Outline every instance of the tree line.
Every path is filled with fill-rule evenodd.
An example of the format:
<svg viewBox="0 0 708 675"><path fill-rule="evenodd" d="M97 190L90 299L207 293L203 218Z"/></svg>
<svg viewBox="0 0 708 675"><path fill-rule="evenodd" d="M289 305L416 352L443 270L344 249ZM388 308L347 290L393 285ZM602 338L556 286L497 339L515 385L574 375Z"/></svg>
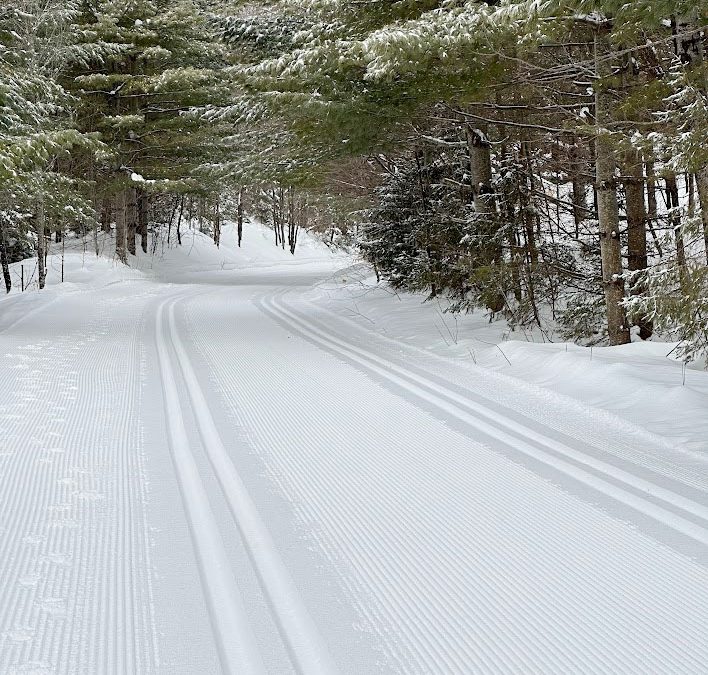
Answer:
<svg viewBox="0 0 708 675"><path fill-rule="evenodd" d="M452 298L451 311L483 310L518 327L534 326L545 338L617 345L658 333L680 340L680 353L689 360L705 352L708 342L708 70L705 53L708 9L696 1L502 0L488 3L459 0L319 0L267 2L27 1L0 11L0 250L4 259L41 249L47 231L82 228L87 234L103 228L114 233L117 258L127 263L137 244L148 250L148 232L159 223L173 223L179 205L198 203L218 244L219 218L247 210L272 225L276 244L292 248L299 229L315 227L333 241L352 235L380 277L398 287Z"/></svg>

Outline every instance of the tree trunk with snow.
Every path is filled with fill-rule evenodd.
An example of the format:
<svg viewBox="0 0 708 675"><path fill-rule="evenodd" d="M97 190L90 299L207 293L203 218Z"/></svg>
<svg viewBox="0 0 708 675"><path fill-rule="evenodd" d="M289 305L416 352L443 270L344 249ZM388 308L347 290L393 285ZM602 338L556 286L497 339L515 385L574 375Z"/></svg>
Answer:
<svg viewBox="0 0 708 675"><path fill-rule="evenodd" d="M486 128L467 125L466 130L468 152L470 162L472 195L484 242L484 252L485 263L491 267L502 264L503 253L501 243L497 241L498 229L498 212L496 198L492 184L493 176L491 158L491 144L488 138ZM501 290L488 298L488 308L495 313L501 311L506 304L504 295Z"/></svg>

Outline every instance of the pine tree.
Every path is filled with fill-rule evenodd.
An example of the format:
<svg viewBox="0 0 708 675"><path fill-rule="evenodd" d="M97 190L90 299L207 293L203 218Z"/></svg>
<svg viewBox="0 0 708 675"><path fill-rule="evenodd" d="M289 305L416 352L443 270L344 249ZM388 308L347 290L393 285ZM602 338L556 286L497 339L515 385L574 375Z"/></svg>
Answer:
<svg viewBox="0 0 708 675"><path fill-rule="evenodd" d="M86 1L73 28L81 39L80 57L73 62L72 77L67 86L79 97L78 117L80 129L98 132L111 151L110 160L95 168L96 202L112 209L116 222L116 255L125 263L129 252L134 255L138 233L143 251L147 251L147 213L150 194L167 192L208 196L218 192L218 185L207 168L224 154L223 128L203 118L196 110L206 105L224 101L228 91L221 73L227 63L226 54L205 13L192 1L162 2L122 0ZM111 216L105 213L102 220L109 221Z"/></svg>

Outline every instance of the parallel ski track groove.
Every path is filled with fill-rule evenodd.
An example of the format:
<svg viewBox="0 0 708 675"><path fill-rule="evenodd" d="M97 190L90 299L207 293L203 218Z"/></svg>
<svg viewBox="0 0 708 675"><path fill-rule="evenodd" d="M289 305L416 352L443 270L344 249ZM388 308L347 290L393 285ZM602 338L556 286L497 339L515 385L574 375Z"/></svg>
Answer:
<svg viewBox="0 0 708 675"><path fill-rule="evenodd" d="M583 444L592 436L594 447L600 437L602 452L614 455L630 465L648 469L654 473L702 493L708 492L708 458L701 452L673 447L670 441L609 412L596 408L589 408L580 401L503 373L467 363L461 363L462 368L445 373L454 377L446 383L455 393L467 395L471 376L479 380L482 372L485 386L494 392L508 394L510 388L514 389L514 405L521 406L517 412L537 425L546 426L550 432L558 432ZM309 299L301 305L320 314L317 318L308 315L309 321L330 333L332 322L351 328L354 335L360 336L349 340L353 345L365 343L373 333L378 345L386 345L400 354L401 341L384 333L368 331L355 319ZM423 347L406 343L406 352L426 364L422 366L406 365L411 371L432 378L438 384L442 379L429 372L437 363L449 367L449 360ZM568 426L558 414L557 407L562 407L563 414L593 414L592 422L587 418L580 426ZM500 408L503 416L506 404L483 392L474 392L476 400L491 408ZM614 429L612 437L602 431L607 424ZM624 437L627 433L633 438L629 441ZM639 440L633 439L636 433L640 434Z"/></svg>
<svg viewBox="0 0 708 675"><path fill-rule="evenodd" d="M228 558L197 464L189 445L176 382L166 342L167 334L174 348L174 335L164 321L165 305L172 307L176 299L167 298L158 306L156 318L156 344L163 389L168 437L185 510L190 527L202 584L224 675L263 675L265 670Z"/></svg>
<svg viewBox="0 0 708 675"><path fill-rule="evenodd" d="M345 342L335 335L305 323L294 312L283 307L274 296L261 301L260 305L266 313L284 323L304 337L349 358L418 396L435 397L433 404L462 421L477 427L484 433L498 439L510 447L576 479L614 499L703 544L708 546L708 507L596 459L580 450L572 448L492 412L479 403L461 395L368 351ZM638 492L664 503L705 523L700 525L636 494ZM607 477L610 482L570 463L566 459L548 454L550 449ZM627 486L632 490L615 486L616 481Z"/></svg>
<svg viewBox="0 0 708 675"><path fill-rule="evenodd" d="M169 304L168 323L170 336L181 372L185 381L203 447L212 465L216 477L236 523L278 627L296 669L302 675L334 675L336 669L320 636L302 601L291 577L253 503L223 443L198 380L177 330L173 303Z"/></svg>

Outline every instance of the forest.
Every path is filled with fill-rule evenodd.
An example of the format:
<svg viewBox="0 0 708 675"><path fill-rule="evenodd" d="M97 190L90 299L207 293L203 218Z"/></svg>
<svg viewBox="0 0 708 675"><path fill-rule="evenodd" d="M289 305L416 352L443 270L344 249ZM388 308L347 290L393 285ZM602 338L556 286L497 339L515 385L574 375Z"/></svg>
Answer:
<svg viewBox="0 0 708 675"><path fill-rule="evenodd" d="M0 253L6 291L14 284L9 265L35 257L37 287L45 286L47 252L73 237L97 244L100 234L113 237L116 259L129 266L138 248L149 254L159 239L178 246L186 223L195 223L219 245L222 222L257 218L273 229L275 244L295 252L298 232L306 228L334 245L357 247L379 277L396 288L451 299L450 312L481 311L514 327L532 327L547 339L615 345L657 337L678 342L677 354L687 361L704 359L708 341L708 5L692 0L504 0L486 3L464 0L291 0L264 2L204 0L20 0L0 5Z"/></svg>

